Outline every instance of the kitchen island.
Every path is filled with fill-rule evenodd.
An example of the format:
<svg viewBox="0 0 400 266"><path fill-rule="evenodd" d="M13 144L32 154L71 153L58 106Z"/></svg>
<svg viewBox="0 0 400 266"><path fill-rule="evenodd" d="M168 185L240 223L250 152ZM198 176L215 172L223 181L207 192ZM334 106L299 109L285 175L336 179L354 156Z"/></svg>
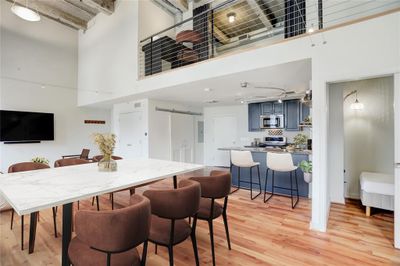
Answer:
<svg viewBox="0 0 400 266"><path fill-rule="evenodd" d="M252 152L253 160L260 163L260 171L262 190L264 190L266 175L266 157L268 152L285 152L285 150L274 148L248 147L225 147L223 148L219 148L219 150L229 152L232 150L248 151ZM299 195L303 197L309 197L309 184L304 181L304 177L303 173L300 168L296 170L299 190ZM310 157L312 154L310 150L297 150L293 151L289 151L292 155L294 164L297 165L303 160L310 160ZM278 186L290 188L290 182L289 173L283 173L275 172L275 185ZM232 182L234 186L238 186L238 171L237 167L232 167ZM250 177L250 169L241 169L241 181L249 181ZM267 192L271 192L272 184L272 175L270 171L269 174L267 188ZM275 188L275 194L281 194L290 195L290 191L281 189ZM257 169L253 167L253 182L258 182L257 173ZM242 183L241 186L243 188L249 188L250 185L246 183ZM253 184L253 189L258 189L258 186Z"/></svg>

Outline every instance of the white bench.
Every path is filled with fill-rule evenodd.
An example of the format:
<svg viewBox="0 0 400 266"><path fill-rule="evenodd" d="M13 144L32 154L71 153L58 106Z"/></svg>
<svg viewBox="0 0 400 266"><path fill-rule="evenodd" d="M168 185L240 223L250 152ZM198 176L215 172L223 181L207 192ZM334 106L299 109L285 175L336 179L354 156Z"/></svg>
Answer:
<svg viewBox="0 0 400 266"><path fill-rule="evenodd" d="M380 173L367 172L363 172L360 174L361 196L362 205L366 206L366 215L370 217L371 211L371 207L394 211L394 176Z"/></svg>

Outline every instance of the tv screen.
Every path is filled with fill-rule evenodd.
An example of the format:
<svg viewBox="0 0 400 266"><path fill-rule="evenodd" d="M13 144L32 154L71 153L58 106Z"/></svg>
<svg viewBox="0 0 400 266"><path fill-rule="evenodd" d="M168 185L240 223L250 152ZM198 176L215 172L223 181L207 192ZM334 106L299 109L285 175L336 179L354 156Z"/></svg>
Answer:
<svg viewBox="0 0 400 266"><path fill-rule="evenodd" d="M7 142L41 141L54 140L54 114L50 113L46 113L26 112L18 111L0 110L0 141Z"/></svg>

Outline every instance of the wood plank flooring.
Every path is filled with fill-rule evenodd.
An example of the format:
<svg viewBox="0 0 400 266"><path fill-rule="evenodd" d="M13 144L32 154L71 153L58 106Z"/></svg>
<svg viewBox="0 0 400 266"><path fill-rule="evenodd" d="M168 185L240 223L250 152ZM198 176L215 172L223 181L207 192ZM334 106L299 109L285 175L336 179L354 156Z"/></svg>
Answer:
<svg viewBox="0 0 400 266"><path fill-rule="evenodd" d="M290 198L275 196L267 204L263 203L261 196L251 202L249 191L241 190L230 196L228 208L228 219L232 244L232 250L228 251L222 219L215 220L215 228L216 260L217 265L369 265L400 265L400 250L393 249L393 214L389 212L378 212L367 218L362 207L357 201L347 201L346 205L332 204L327 234L308 230L311 213L311 200L301 198L296 208L292 210L290 206ZM0 265L60 265L61 237L54 238L53 232L52 213L51 209L40 212L40 221L38 225L35 252L29 255L27 249L20 251L20 217L15 215L14 229L10 231L10 212L4 212L0 214ZM197 234L200 261L200 265L211 265L211 258L210 243L207 223L199 220ZM194 265L193 250L189 239L174 248L175 265ZM168 265L168 254L165 248L159 247L157 256L154 252L154 245L150 244L149 248L147 265ZM116 207L120 208L128 204L129 192L120 192L115 194ZM172 187L172 178L151 185L150 188L159 188ZM102 210L112 208L107 195L103 195L100 204ZM81 209L96 209L91 204L90 200L85 200L81 202ZM28 247L29 219L26 219L25 232L25 247ZM61 232L61 212L58 216L58 231ZM136 190L140 194L150 187L143 187ZM202 175L201 170L195 174Z"/></svg>

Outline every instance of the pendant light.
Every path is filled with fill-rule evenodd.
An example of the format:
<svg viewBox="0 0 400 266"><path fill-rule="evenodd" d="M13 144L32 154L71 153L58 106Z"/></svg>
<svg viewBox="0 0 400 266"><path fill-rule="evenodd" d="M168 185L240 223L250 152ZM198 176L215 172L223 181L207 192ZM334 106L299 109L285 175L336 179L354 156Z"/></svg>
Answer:
<svg viewBox="0 0 400 266"><path fill-rule="evenodd" d="M358 92L359 91L355 90L349 93L344 97L344 101L350 96L355 94L356 97L355 102L351 103L350 108L353 110L360 110L364 109L364 104L360 102L359 103L358 96Z"/></svg>
<svg viewBox="0 0 400 266"><path fill-rule="evenodd" d="M16 0L15 0L11 8L11 10L14 14L23 19L27 21L34 22L40 21L41 18L37 10L35 12L33 9L29 8L28 1L29 0L26 0L26 2L25 6L16 5Z"/></svg>

